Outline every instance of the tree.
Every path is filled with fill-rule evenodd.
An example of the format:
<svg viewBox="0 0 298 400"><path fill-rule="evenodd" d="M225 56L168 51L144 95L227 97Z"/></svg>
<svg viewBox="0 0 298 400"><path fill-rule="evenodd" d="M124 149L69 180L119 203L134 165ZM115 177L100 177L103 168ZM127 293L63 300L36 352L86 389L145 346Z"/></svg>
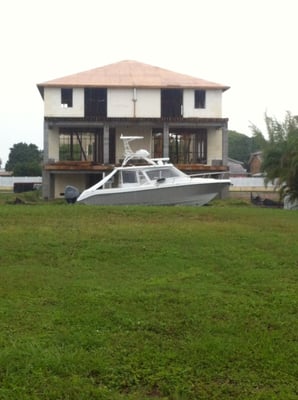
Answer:
<svg viewBox="0 0 298 400"><path fill-rule="evenodd" d="M228 131L228 139L229 157L236 160L241 161L246 164L250 157L251 153L262 150L263 146L266 141L263 136L262 133L255 128L256 132L253 137L249 137L244 134L239 133L235 131Z"/></svg>
<svg viewBox="0 0 298 400"><path fill-rule="evenodd" d="M251 141L251 146L252 152L261 151L263 151L267 144L267 142L264 136L259 128L257 128L253 123L250 127L252 130L253 136L252 134Z"/></svg>
<svg viewBox="0 0 298 400"><path fill-rule="evenodd" d="M228 131L228 141L229 157L236 160L241 161L245 163L248 161L250 153L250 138L247 136L243 134L239 133L235 131Z"/></svg>
<svg viewBox="0 0 298 400"><path fill-rule="evenodd" d="M41 164L42 158L42 153L35 144L28 144L20 142L21 143L14 144L10 151L9 157L5 167L6 171L12 171L14 176L40 176L42 172Z"/></svg>
<svg viewBox="0 0 298 400"><path fill-rule="evenodd" d="M281 197L288 195L291 200L298 199L298 116L294 117L287 111L284 122L280 123L275 119L265 114L265 121L269 139L267 143L264 147L263 156L263 160L261 168L265 175L266 183L273 182L280 191ZM256 133L257 127L252 127L254 133Z"/></svg>

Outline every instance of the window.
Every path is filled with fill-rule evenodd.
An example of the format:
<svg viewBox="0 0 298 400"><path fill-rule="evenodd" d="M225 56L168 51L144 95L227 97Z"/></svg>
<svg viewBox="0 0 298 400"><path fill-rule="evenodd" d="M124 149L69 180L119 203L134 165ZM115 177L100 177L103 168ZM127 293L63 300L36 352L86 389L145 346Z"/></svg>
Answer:
<svg viewBox="0 0 298 400"><path fill-rule="evenodd" d="M161 89L161 117L164 118L180 118L182 117L183 95L183 90L179 89Z"/></svg>
<svg viewBox="0 0 298 400"><path fill-rule="evenodd" d="M153 180L165 178L169 178L178 177L179 175L176 170L167 168L163 169L157 169L146 171L147 174L150 180Z"/></svg>
<svg viewBox="0 0 298 400"><path fill-rule="evenodd" d="M206 99L206 91L204 90L195 90L194 97L195 108L205 108L206 104L205 105Z"/></svg>
<svg viewBox="0 0 298 400"><path fill-rule="evenodd" d="M163 128L157 129L159 128L156 128L152 130L153 146L152 153L153 151L154 158L162 158L163 156Z"/></svg>
<svg viewBox="0 0 298 400"><path fill-rule="evenodd" d="M171 129L169 136L169 154L171 162L175 163L184 164L194 164L198 163L202 164L206 164L207 160L207 130L202 128L196 129Z"/></svg>
<svg viewBox="0 0 298 400"><path fill-rule="evenodd" d="M122 171L122 178L123 184L132 183L137 183L137 180L136 171Z"/></svg>
<svg viewBox="0 0 298 400"><path fill-rule="evenodd" d="M93 119L100 118L105 118L107 115L107 88L84 88L85 104L85 117Z"/></svg>
<svg viewBox="0 0 298 400"><path fill-rule="evenodd" d="M61 128L59 138L59 161L89 161L98 162L102 163L103 159L102 152L103 154L103 134L101 129L87 129L89 130L75 129Z"/></svg>
<svg viewBox="0 0 298 400"><path fill-rule="evenodd" d="M73 105L73 90L70 88L62 88L61 91L61 107L65 108L72 107Z"/></svg>

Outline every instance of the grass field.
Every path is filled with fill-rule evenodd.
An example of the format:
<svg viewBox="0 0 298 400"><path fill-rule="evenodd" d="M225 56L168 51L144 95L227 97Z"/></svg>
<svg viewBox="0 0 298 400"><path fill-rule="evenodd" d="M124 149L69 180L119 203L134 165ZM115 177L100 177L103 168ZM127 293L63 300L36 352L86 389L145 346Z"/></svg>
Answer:
<svg viewBox="0 0 298 400"><path fill-rule="evenodd" d="M59 204L14 205L3 202L0 206L0 400L78 400L109 399L114 400L191 399L296 400L298 396L297 375L297 319L298 213L284 210L234 206L182 207L96 207Z"/></svg>

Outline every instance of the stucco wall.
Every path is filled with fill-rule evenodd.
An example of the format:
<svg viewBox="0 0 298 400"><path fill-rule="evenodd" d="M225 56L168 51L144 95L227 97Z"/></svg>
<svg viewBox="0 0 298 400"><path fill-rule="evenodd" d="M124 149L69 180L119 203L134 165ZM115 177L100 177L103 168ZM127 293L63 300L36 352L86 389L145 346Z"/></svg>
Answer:
<svg viewBox="0 0 298 400"><path fill-rule="evenodd" d="M160 89L143 89L123 88L119 89L115 88L109 88L107 92L107 116L112 118L117 117L130 118L134 117L143 118L160 118L161 104ZM84 117L84 88L73 88L73 106L66 108L61 106L61 88L44 88L44 113L46 117ZM206 90L206 107L198 109L194 108L194 89L185 89L183 92L183 116L186 118L221 118L222 114L222 92L219 90Z"/></svg>
<svg viewBox="0 0 298 400"><path fill-rule="evenodd" d="M84 117L84 88L73 88L73 107L63 108L61 105L61 88L44 88L44 113L45 117Z"/></svg>
<svg viewBox="0 0 298 400"><path fill-rule="evenodd" d="M208 165L212 165L212 161L215 160L222 160L222 130L220 129L210 129L208 130L207 149L207 153L208 157L207 162Z"/></svg>
<svg viewBox="0 0 298 400"><path fill-rule="evenodd" d="M48 158L53 160L55 161L59 161L59 128L51 128L53 129L49 129L48 133L49 132L47 140L48 140Z"/></svg>
<svg viewBox="0 0 298 400"><path fill-rule="evenodd" d="M65 187L66 186L68 185L75 186L79 191L83 191L85 188L85 175L83 174L78 174L74 175L70 174L56 174L55 177L55 192L54 194L55 198L61 198L61 193L64 193Z"/></svg>
<svg viewBox="0 0 298 400"><path fill-rule="evenodd" d="M143 118L149 117L154 118L160 118L160 90L156 89L135 89L131 88L123 89L114 89L108 89L108 117L125 117L130 118L134 117Z"/></svg>
<svg viewBox="0 0 298 400"><path fill-rule="evenodd" d="M222 91L218 90L206 90L206 108L194 108L194 90L190 89L185 89L183 97L183 114L185 118L222 118Z"/></svg>

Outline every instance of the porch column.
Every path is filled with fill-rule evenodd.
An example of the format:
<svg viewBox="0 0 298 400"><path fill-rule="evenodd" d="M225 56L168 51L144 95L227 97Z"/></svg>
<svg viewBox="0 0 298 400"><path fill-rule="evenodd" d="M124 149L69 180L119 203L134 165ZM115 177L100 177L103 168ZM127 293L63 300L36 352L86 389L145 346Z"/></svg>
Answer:
<svg viewBox="0 0 298 400"><path fill-rule="evenodd" d="M109 125L105 124L104 126L103 133L103 162L104 164L108 164L109 162Z"/></svg>
<svg viewBox="0 0 298 400"><path fill-rule="evenodd" d="M169 127L168 123L165 122L163 128L163 157L165 157L165 158L169 157Z"/></svg>

